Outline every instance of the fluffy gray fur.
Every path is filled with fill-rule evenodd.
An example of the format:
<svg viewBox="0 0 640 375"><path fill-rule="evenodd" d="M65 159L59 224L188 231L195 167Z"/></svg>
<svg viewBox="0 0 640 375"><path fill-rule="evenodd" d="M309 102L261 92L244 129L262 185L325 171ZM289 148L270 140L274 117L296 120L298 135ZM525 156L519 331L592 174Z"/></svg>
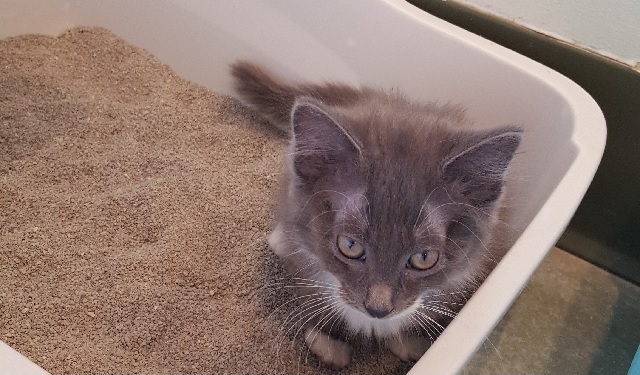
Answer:
<svg viewBox="0 0 640 375"><path fill-rule="evenodd" d="M456 106L413 102L396 93L388 93L367 87L357 88L335 83L305 84L284 82L254 64L240 61L231 66L237 91L246 104L254 108L290 138L274 230L269 239L270 247L280 258L290 276L298 298L297 322L304 328L305 340L310 350L323 361L334 367L347 366L351 358L350 340L357 336L374 338L404 360L417 360L452 319L498 261L501 254L492 249L492 233L498 219L507 168L521 140L521 130L510 125L486 131L469 130L463 109Z"/></svg>

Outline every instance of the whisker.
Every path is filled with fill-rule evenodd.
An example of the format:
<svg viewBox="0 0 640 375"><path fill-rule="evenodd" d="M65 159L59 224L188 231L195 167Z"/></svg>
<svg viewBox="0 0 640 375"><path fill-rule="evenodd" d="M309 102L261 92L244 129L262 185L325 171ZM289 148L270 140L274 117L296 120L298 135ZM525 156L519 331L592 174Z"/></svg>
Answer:
<svg viewBox="0 0 640 375"><path fill-rule="evenodd" d="M423 298L436 297L442 296L457 295L466 295L467 293L468 292L453 291L455 292L451 292L436 294L432 294L424 295Z"/></svg>
<svg viewBox="0 0 640 375"><path fill-rule="evenodd" d="M327 282L325 282L313 279L303 278L297 277L293 277L291 278L292 280L308 282L316 284L324 284L325 286L334 287L339 287L339 285L337 285Z"/></svg>
<svg viewBox="0 0 640 375"><path fill-rule="evenodd" d="M498 357L501 361L505 361L504 360L499 350L498 349L493 343L490 339L491 338L487 337L486 341L493 347Z"/></svg>
<svg viewBox="0 0 640 375"><path fill-rule="evenodd" d="M328 314L322 317L314 327L317 331L313 338L309 341L313 342L317 336L319 334L329 321L332 321L332 325L329 329L329 333L330 333L336 321L338 321L340 314L340 310L333 307L339 304L340 301L336 299L329 307L331 308L331 312ZM305 358L305 364L308 360L308 356L310 352L310 348L308 348Z"/></svg>
<svg viewBox="0 0 640 375"><path fill-rule="evenodd" d="M327 214L334 213L343 212L347 213L347 212L343 210L339 210L333 209L335 210L326 210L320 213L315 216L305 224L308 226L314 221L320 217ZM351 214L352 216L354 215L352 214Z"/></svg>
<svg viewBox="0 0 640 375"><path fill-rule="evenodd" d="M490 259L496 264L498 263L496 259L495 259L493 255L484 243L476 233L470 228L465 224L457 220L452 221L455 222L465 227L481 244L486 251L490 256Z"/></svg>
<svg viewBox="0 0 640 375"><path fill-rule="evenodd" d="M419 321L423 323L425 325L420 325L425 328L425 331L433 342L440 335L441 331L438 331L434 325L433 322L435 321L425 314L418 311L416 311L415 318Z"/></svg>
<svg viewBox="0 0 640 375"><path fill-rule="evenodd" d="M445 316L453 318L457 315L455 312L451 311L446 311L442 309L437 308L430 306L424 306L423 304L422 308L426 310L438 313Z"/></svg>
<svg viewBox="0 0 640 375"><path fill-rule="evenodd" d="M440 333L446 328L443 326L434 319L428 315L418 310L416 310L416 313L429 321L440 329Z"/></svg>
<svg viewBox="0 0 640 375"><path fill-rule="evenodd" d="M308 298L310 299L304 302L291 312L289 314L284 320L283 325L285 325L289 322L292 321L306 312L310 310L323 304L325 300L330 300L334 297L332 293L316 293L308 295L301 297Z"/></svg>
<svg viewBox="0 0 640 375"><path fill-rule="evenodd" d="M343 222L341 223L335 224L322 233L323 236L325 236L334 229L338 227L345 227L346 229L347 225ZM350 227L355 227L359 233L364 233L366 229L366 227L362 227L357 225L351 224L347 226Z"/></svg>
<svg viewBox="0 0 640 375"><path fill-rule="evenodd" d="M419 212L415 222L413 226L413 231L415 231L421 217L423 211L426 206L426 204L429 200L434 191L435 191L440 187L434 187L428 195L426 199L425 198L425 202L422 206Z"/></svg>
<svg viewBox="0 0 640 375"><path fill-rule="evenodd" d="M270 319L272 315L273 315L279 311L282 308L287 305L296 301L308 297L306 296L297 296L287 301L280 305L271 312L265 319ZM292 313L288 314L291 315Z"/></svg>
<svg viewBox="0 0 640 375"><path fill-rule="evenodd" d="M435 340L435 337L433 336L428 324L424 322L418 317L413 314L411 314L410 316L409 314L409 319L413 322L417 323L420 327L421 330L417 331L419 332L423 332L427 334L428 335L431 342L432 344Z"/></svg>
<svg viewBox="0 0 640 375"><path fill-rule="evenodd" d="M313 193L307 200L303 206L297 219L299 221L300 217L315 196L319 194L330 193L335 193L344 197L350 203L354 206L359 213L359 217L344 211L345 213L349 214L357 220L364 222L365 226L369 226L368 217L369 216L365 216L360 209L360 207L356 204L352 198L341 192L335 190L329 189L324 189L326 190L321 190ZM364 198L367 202L367 208L369 204L368 198L362 194L357 194ZM306 225L309 225L316 218L314 218ZM327 212L326 210L323 214Z"/></svg>
<svg viewBox="0 0 640 375"><path fill-rule="evenodd" d="M297 275L301 273L306 269L315 265L315 262L310 261L308 264L301 268L296 271L292 276L292 277L296 277Z"/></svg>
<svg viewBox="0 0 640 375"><path fill-rule="evenodd" d="M318 314L323 312L327 308L317 309L326 301L334 299L334 296L325 296L320 298L316 297L313 298L299 306L290 313L281 325L278 335L282 335L282 339L277 339L278 345L277 344L276 356L278 356L280 348L287 334L293 331L298 324L304 320L306 321L299 326L304 326L308 321ZM293 335L294 340L299 332L299 327ZM285 329L286 325L290 325L290 328ZM294 343L292 340L292 346Z"/></svg>
<svg viewBox="0 0 640 375"><path fill-rule="evenodd" d="M461 306L465 305L464 303L460 303L448 301L433 300L429 300L429 301L422 302L425 304L437 304L435 305L449 304Z"/></svg>
<svg viewBox="0 0 640 375"><path fill-rule="evenodd" d="M299 324L299 328L297 329L293 335L294 338L297 337L301 330L313 319L320 315L325 313L327 311L332 311L332 306L336 304L337 302L337 297L334 296L334 298L333 302L327 305L321 309L316 310L309 313L303 318L297 321L300 322L304 319L307 319L301 324Z"/></svg>

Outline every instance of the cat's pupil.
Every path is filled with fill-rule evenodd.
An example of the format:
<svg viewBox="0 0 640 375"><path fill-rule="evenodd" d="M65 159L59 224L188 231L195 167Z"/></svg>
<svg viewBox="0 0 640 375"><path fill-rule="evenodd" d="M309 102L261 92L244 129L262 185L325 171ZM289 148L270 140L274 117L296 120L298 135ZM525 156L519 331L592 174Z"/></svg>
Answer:
<svg viewBox="0 0 640 375"><path fill-rule="evenodd" d="M439 255L437 251L429 250L428 251L419 253L412 255L407 263L407 267L422 271L427 270L435 266L439 259Z"/></svg>
<svg viewBox="0 0 640 375"><path fill-rule="evenodd" d="M341 253L348 258L353 259L357 259L364 260L365 254L364 248L361 244L347 236L339 235L337 241L338 248Z"/></svg>

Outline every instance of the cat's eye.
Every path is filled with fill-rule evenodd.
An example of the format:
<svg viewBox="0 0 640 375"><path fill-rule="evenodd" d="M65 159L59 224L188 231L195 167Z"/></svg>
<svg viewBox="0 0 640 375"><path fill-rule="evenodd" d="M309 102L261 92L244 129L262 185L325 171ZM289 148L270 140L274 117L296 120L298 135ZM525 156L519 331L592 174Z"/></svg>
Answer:
<svg viewBox="0 0 640 375"><path fill-rule="evenodd" d="M407 263L407 266L414 269L423 271L430 269L435 266L439 259L439 252L432 250L428 250L423 252L412 255Z"/></svg>
<svg viewBox="0 0 640 375"><path fill-rule="evenodd" d="M347 236L339 235L337 239L337 245L340 252L346 257L352 259L364 259L365 253L364 249L362 244Z"/></svg>

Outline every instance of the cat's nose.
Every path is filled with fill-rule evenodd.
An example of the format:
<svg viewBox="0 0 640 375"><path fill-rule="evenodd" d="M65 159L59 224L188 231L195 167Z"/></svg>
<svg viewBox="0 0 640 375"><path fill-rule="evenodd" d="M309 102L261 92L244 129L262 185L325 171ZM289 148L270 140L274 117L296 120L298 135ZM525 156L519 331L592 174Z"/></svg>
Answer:
<svg viewBox="0 0 640 375"><path fill-rule="evenodd" d="M383 308L373 308L365 306L365 308L369 314L373 317L378 319L383 318L389 314L390 310Z"/></svg>
<svg viewBox="0 0 640 375"><path fill-rule="evenodd" d="M383 318L388 315L393 309L393 291L388 285L380 284L374 284L369 289L364 303L364 307L371 316L375 318Z"/></svg>

